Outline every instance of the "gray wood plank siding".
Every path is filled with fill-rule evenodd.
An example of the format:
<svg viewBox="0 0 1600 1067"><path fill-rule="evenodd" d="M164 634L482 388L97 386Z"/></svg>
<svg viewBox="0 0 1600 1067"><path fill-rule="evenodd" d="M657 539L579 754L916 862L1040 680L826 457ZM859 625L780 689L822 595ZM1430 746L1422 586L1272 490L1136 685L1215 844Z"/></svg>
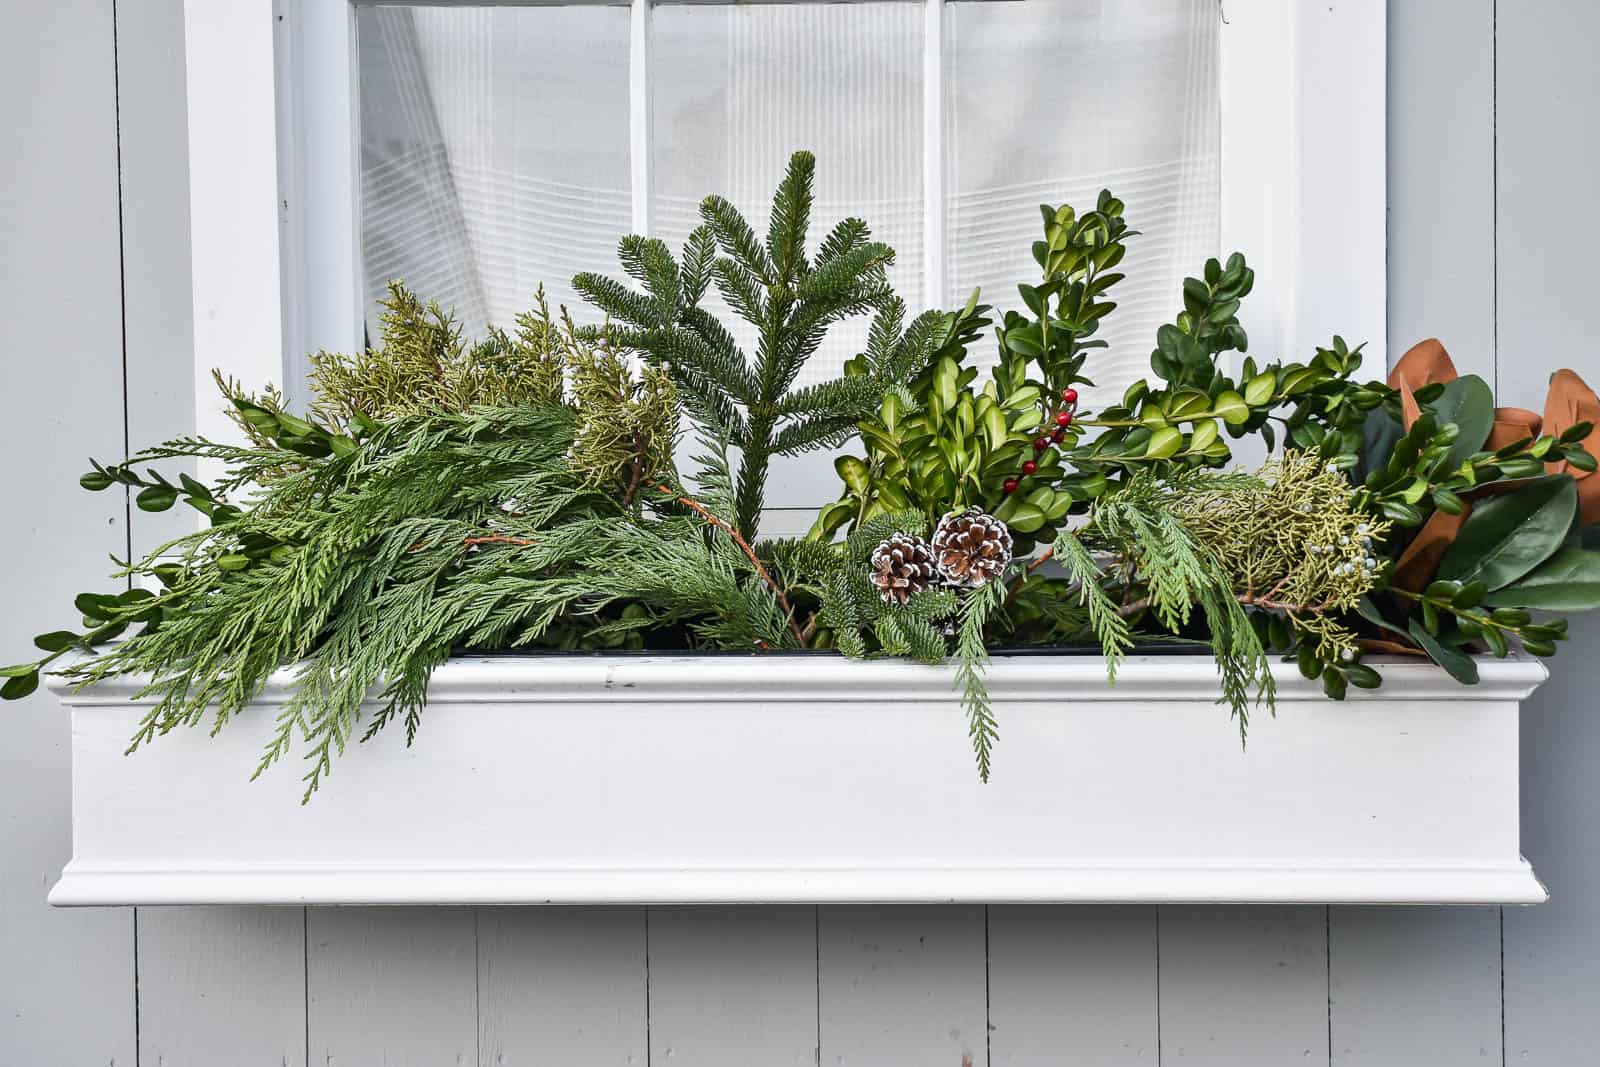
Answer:
<svg viewBox="0 0 1600 1067"><path fill-rule="evenodd" d="M67 722L46 695L2 709L8 733L0 761L0 1064L297 1067L374 1064L617 1067L1141 1064L1548 1065L1587 1063L1600 1043L1600 855L1591 844L1600 798L1589 763L1600 743L1590 662L1600 647L1600 622L1583 622L1524 715L1523 843L1554 897L1534 909L1163 908L138 909L51 912L42 901L69 849ZM82 461L183 431L192 415L182 0L59 0L9 5L0 68L7 118L0 218L0 320L8 361L0 542L12 611L0 626L0 660L41 628L40 606L61 605L102 570L106 554L153 546L177 520L128 511L124 498L75 488ZM1506 402L1539 408L1547 372L1565 364L1600 379L1589 323L1600 216L1593 204L1600 6L1586 0L1391 0L1389 7L1389 350L1396 355L1425 335L1442 337L1462 369L1496 379Z"/></svg>

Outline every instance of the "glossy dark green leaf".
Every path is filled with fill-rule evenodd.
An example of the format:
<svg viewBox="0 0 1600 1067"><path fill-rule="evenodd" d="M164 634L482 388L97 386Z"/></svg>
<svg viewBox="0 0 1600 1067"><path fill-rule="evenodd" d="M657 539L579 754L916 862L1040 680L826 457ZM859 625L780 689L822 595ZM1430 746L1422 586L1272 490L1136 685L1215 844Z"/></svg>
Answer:
<svg viewBox="0 0 1600 1067"><path fill-rule="evenodd" d="M114 484L114 480L110 475L100 471L91 471L80 476L79 482L81 487L87 490L95 492L101 491Z"/></svg>
<svg viewBox="0 0 1600 1067"><path fill-rule="evenodd" d="M136 504L142 510L148 512L161 512L170 509L177 501L179 494L178 490L168 486L157 485L145 488L136 496Z"/></svg>
<svg viewBox="0 0 1600 1067"><path fill-rule="evenodd" d="M1482 580L1492 592L1519 580L1552 555L1562 545L1577 509L1576 485L1569 475L1553 475L1538 478L1513 492L1491 498L1475 508L1439 564L1438 577L1464 581Z"/></svg>
<svg viewBox="0 0 1600 1067"><path fill-rule="evenodd" d="M36 647L43 651L54 653L62 652L77 643L80 639L79 635L70 631L54 631L34 637L34 643Z"/></svg>
<svg viewBox="0 0 1600 1067"><path fill-rule="evenodd" d="M187 474L180 473L180 482L185 490L192 496L206 500L212 499L212 493L209 488Z"/></svg>
<svg viewBox="0 0 1600 1067"><path fill-rule="evenodd" d="M118 605L117 597L92 593L82 593L75 598L74 605L78 612L87 618L97 621L105 621L112 617L112 612Z"/></svg>
<svg viewBox="0 0 1600 1067"><path fill-rule="evenodd" d="M1494 400L1492 391L1486 382L1476 375L1465 375L1445 384L1437 399L1426 404L1440 426L1453 423L1458 427L1458 433L1449 450L1449 469L1454 470L1469 456L1481 449L1493 427Z"/></svg>
<svg viewBox="0 0 1600 1067"><path fill-rule="evenodd" d="M1353 480L1360 484L1373 470L1381 470L1392 453L1394 446L1405 433L1400 422L1387 412L1380 410L1372 413L1362 424L1362 443L1358 453L1359 461L1352 474Z"/></svg>
<svg viewBox="0 0 1600 1067"><path fill-rule="evenodd" d="M1489 605L1564 611L1585 611L1600 608L1600 552L1569 547L1561 549L1517 582L1491 593L1485 600Z"/></svg>
<svg viewBox="0 0 1600 1067"><path fill-rule="evenodd" d="M1317 679L1323 671L1323 665L1316 657L1314 648L1309 645L1302 645L1298 651L1296 659L1298 668L1302 675L1309 679Z"/></svg>
<svg viewBox="0 0 1600 1067"><path fill-rule="evenodd" d="M1416 620L1411 620L1409 632L1414 641L1428 653L1429 657L1455 679L1464 684L1476 684L1478 680L1477 664L1471 657L1460 649L1443 643Z"/></svg>
<svg viewBox="0 0 1600 1067"><path fill-rule="evenodd" d="M1364 689L1377 689L1381 684L1381 677L1375 669L1363 663L1349 663L1344 668L1344 673L1349 684Z"/></svg>
<svg viewBox="0 0 1600 1067"><path fill-rule="evenodd" d="M4 684L0 686L0 699L9 700L20 699L29 695L35 691L39 684L39 674L37 668L33 668L26 674L18 676L10 676Z"/></svg>
<svg viewBox="0 0 1600 1067"><path fill-rule="evenodd" d="M1360 616L1380 628L1404 637L1409 637L1409 632L1403 627L1392 622L1385 618L1370 598L1363 597L1357 604L1356 610Z"/></svg>

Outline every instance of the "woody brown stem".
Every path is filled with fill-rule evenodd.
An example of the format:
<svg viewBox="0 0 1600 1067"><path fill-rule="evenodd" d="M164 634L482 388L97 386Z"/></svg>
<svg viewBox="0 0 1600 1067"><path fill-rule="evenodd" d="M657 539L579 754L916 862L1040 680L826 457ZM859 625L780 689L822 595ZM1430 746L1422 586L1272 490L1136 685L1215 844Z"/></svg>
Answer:
<svg viewBox="0 0 1600 1067"><path fill-rule="evenodd" d="M530 546L536 543L532 540L501 535L486 535L467 538L463 540L463 545L468 546L487 544L508 544L520 546Z"/></svg>
<svg viewBox="0 0 1600 1067"><path fill-rule="evenodd" d="M792 633L801 647L805 646L806 638L795 618L793 610L783 591L777 584L744 537L735 527L718 517L703 504L664 485L656 485L657 490L671 497L677 502L696 512L709 524L726 532L747 557L760 577L773 593L786 617Z"/></svg>

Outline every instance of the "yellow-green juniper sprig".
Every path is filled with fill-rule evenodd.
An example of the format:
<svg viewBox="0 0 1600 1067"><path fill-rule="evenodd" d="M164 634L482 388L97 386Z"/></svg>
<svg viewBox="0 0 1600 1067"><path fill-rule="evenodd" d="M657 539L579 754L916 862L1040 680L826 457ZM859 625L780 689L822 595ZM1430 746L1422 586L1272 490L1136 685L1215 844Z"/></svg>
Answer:
<svg viewBox="0 0 1600 1067"><path fill-rule="evenodd" d="M1359 509L1347 477L1310 451L1291 452L1264 465L1249 485L1217 490L1199 481L1178 495L1174 507L1195 537L1209 548L1247 607L1282 615L1325 663L1354 658L1355 634L1337 619L1350 613L1381 579L1385 559L1374 548L1388 534L1390 523Z"/></svg>

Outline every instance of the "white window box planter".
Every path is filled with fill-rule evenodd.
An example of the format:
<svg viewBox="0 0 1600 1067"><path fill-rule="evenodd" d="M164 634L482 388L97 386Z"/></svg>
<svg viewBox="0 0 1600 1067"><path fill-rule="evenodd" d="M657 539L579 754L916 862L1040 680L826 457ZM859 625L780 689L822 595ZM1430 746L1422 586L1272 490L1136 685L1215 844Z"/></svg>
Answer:
<svg viewBox="0 0 1600 1067"><path fill-rule="evenodd" d="M292 764L247 781L283 688L213 738L203 729L179 731L126 758L122 752L139 716L130 681L62 695L72 714L74 856L49 897L54 904L1038 901L1536 903L1547 895L1518 851L1518 705L1547 674L1537 661L1482 662L1482 684L1463 688L1428 664L1387 664L1383 688L1333 703L1289 669L1281 672L1277 718L1260 711L1243 751L1206 657L1133 657L1110 686L1098 657L1032 656L998 659L987 673L1002 732L991 783L978 782L949 671L899 662L852 662L833 656L461 658L438 670L416 747L405 749L400 727L348 753L307 807Z"/></svg>

